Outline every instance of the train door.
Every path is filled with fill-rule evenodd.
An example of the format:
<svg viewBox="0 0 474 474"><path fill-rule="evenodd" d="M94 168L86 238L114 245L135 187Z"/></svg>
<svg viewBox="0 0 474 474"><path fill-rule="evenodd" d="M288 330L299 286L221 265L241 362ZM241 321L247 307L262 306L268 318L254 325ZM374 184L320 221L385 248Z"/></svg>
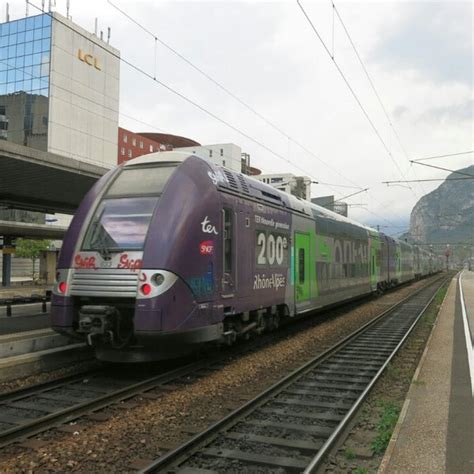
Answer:
<svg viewBox="0 0 474 474"><path fill-rule="evenodd" d="M294 271L295 277L295 299L297 303L306 301L310 299L310 236L307 234L295 233L295 256L294 263L295 267Z"/></svg>
<svg viewBox="0 0 474 474"><path fill-rule="evenodd" d="M223 249L223 261L222 266L223 270L222 285L222 296L228 298L233 297L236 289L236 274L237 270L235 250L236 249L235 232L235 215L232 209L228 208L224 208L222 212L223 220L223 235L222 239Z"/></svg>

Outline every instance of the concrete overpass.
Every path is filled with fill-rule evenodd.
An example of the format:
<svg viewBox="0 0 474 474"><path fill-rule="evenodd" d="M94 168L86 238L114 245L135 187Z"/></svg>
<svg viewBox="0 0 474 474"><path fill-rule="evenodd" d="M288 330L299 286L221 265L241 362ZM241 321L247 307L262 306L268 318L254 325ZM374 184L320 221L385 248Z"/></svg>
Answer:
<svg viewBox="0 0 474 474"><path fill-rule="evenodd" d="M34 149L9 142L0 139L0 208L12 208L51 213L59 212L69 214L73 214L84 196L96 181L110 169L105 167L63 156ZM23 223L6 221L0 221L0 236L3 236L2 286L9 286L11 275L11 254L9 250L13 239L17 237L51 239L61 239L64 235L66 228L55 226Z"/></svg>
<svg viewBox="0 0 474 474"><path fill-rule="evenodd" d="M23 237L21 238L41 239L62 240L68 227L66 227L49 225L7 221L0 220L0 236L14 238Z"/></svg>
<svg viewBox="0 0 474 474"><path fill-rule="evenodd" d="M78 206L84 195L101 176L107 172L109 168L46 152L0 140L0 207L6 207L51 213L59 212L72 214Z"/></svg>

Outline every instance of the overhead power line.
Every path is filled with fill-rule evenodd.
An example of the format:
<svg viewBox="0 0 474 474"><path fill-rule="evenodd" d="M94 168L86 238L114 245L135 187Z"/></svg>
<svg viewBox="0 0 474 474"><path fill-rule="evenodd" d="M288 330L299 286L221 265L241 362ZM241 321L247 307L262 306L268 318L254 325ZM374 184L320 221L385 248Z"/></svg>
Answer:
<svg viewBox="0 0 474 474"><path fill-rule="evenodd" d="M406 180L406 178L403 172L394 158L391 152L374 123L368 114L365 108L342 70L329 50L327 46L304 8L301 4L300 0L296 0L297 4L317 37L335 66L341 77L362 111L369 124L391 160L396 167L402 177ZM409 187L417 200L418 198L413 189Z"/></svg>
<svg viewBox="0 0 474 474"><path fill-rule="evenodd" d="M272 149L259 140L255 138L209 110L205 107L199 104L174 88L153 76L140 67L130 61L111 51L98 42L93 43L125 64L132 69L146 77L178 97L192 105L199 110L217 121L221 123L255 144L264 149L276 157L286 162L295 168L298 169L313 179L317 179L301 167L283 155ZM33 3L29 2L33 7L50 17L72 31L91 42L90 37L78 31L60 19L55 17L50 12L45 12L39 7Z"/></svg>
<svg viewBox="0 0 474 474"><path fill-rule="evenodd" d="M336 200L333 202L339 202L345 199L347 199L354 196L359 194L363 192L365 192L369 190L369 188L366 188L361 190L350 194Z"/></svg>
<svg viewBox="0 0 474 474"><path fill-rule="evenodd" d="M296 145L308 154L333 171L346 181L356 185L358 189L362 188L349 178L345 176L329 163L322 159L304 145L292 137L278 126L263 115L237 95L231 91L220 82L215 79L181 53L164 41L134 18L129 14L115 4L110 0L106 0L110 5L138 27L154 39L154 41L159 43L174 54L207 79L248 110L287 139Z"/></svg>
<svg viewBox="0 0 474 474"><path fill-rule="evenodd" d="M408 181L404 180L394 181L383 181L382 183L387 185L399 183L416 182L424 182L445 181L456 181L463 180L474 179L474 175L469 177L452 178L446 179L442 178L438 179L432 179L412 180Z"/></svg>
<svg viewBox="0 0 474 474"><path fill-rule="evenodd" d="M438 166L432 165L431 165L424 163L417 162L412 160L411 163L428 167L445 171L449 171L449 172L466 176L469 176L474 178L474 175L472 174L454 170Z"/></svg>
<svg viewBox="0 0 474 474"><path fill-rule="evenodd" d="M398 143L403 153L408 161L410 160L409 156L402 142L399 134L393 123L391 118L387 111L387 110L381 99L380 95L365 65L345 24L338 9L333 1L331 0L332 6L335 13L340 22L347 37L358 60L372 89L383 112L387 120L389 125L392 129ZM426 192L421 185L424 195ZM334 31L334 25L333 27L333 33ZM417 179L416 173L414 171L416 177Z"/></svg>
<svg viewBox="0 0 474 474"><path fill-rule="evenodd" d="M468 151L450 154L441 155L433 156L426 157L413 160L410 161L415 162L416 162L428 160L437 159L441 158L457 156L461 155L465 155L474 153L474 150L470 150L472 151Z"/></svg>

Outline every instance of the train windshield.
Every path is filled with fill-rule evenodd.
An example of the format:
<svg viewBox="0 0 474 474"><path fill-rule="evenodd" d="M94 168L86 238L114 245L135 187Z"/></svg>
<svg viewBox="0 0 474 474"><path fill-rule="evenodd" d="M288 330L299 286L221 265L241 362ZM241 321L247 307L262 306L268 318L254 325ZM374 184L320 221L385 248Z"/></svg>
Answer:
<svg viewBox="0 0 474 474"><path fill-rule="evenodd" d="M102 201L96 213L97 218L92 223L87 233L84 243L83 250L111 251L132 250L142 250L148 228L158 197L143 197L141 198L128 198L110 199Z"/></svg>
<svg viewBox="0 0 474 474"><path fill-rule="evenodd" d="M142 250L154 209L165 186L171 175L175 170L177 166L158 166L160 167L124 168L108 189L103 199L96 210L84 240L82 250L87 251L98 251L102 253L117 252L125 250Z"/></svg>

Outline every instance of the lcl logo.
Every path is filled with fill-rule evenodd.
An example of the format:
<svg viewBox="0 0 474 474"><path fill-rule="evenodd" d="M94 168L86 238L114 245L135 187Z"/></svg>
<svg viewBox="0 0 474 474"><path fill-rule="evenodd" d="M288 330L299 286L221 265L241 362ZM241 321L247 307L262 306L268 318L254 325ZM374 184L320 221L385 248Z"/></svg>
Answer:
<svg viewBox="0 0 474 474"><path fill-rule="evenodd" d="M90 54L86 54L81 50L83 49L78 49L78 59L82 61L98 70L102 70L99 64L98 58L97 58Z"/></svg>

